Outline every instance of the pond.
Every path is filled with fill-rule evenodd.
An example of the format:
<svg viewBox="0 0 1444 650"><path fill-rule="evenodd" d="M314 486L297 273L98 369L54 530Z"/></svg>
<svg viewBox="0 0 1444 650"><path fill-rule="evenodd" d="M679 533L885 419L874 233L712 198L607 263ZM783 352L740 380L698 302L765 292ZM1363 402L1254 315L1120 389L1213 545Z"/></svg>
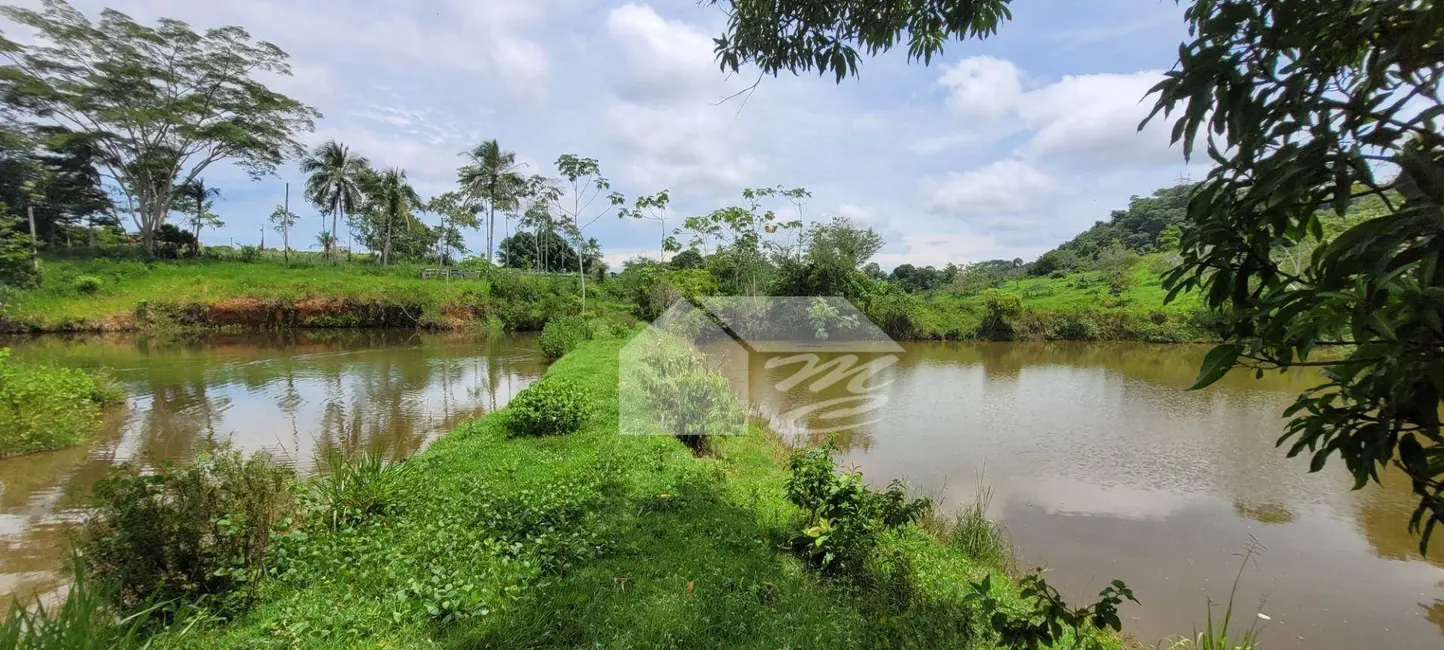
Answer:
<svg viewBox="0 0 1444 650"><path fill-rule="evenodd" d="M107 368L129 395L126 406L113 409L99 434L82 447L0 460L0 594L26 595L51 592L63 583L62 563L68 547L67 528L83 516L78 506L91 485L118 462L146 463L192 457L205 443L228 441L244 451L270 450L277 459L307 473L328 452L363 450L408 455L465 420L500 407L544 372L546 366L533 336L482 337L383 330L341 330L204 336L182 342L166 342L131 336L36 337L0 340L19 359L43 359L70 366Z"/></svg>
<svg viewBox="0 0 1444 650"><path fill-rule="evenodd" d="M778 390L797 366L766 367L765 358L751 362L748 382L752 403L788 435L816 440L807 430L836 431L843 464L856 465L876 484L899 478L952 509L971 502L979 489L991 490L990 514L1005 526L1025 567L1047 565L1049 579L1072 600L1088 599L1115 577L1133 587L1144 605L1126 609L1125 627L1147 645L1203 625L1209 600L1226 600L1245 546L1255 539L1266 548L1244 572L1235 611L1247 623L1261 609L1269 617L1262 640L1269 650L1442 647L1444 638L1444 547L1425 560L1405 527L1414 503L1407 483L1388 473L1384 484L1357 491L1338 462L1310 475L1306 459L1287 459L1273 443L1282 431L1281 412L1318 376L1302 372L1256 378L1236 372L1205 391L1187 392L1206 347L1135 344L912 343L860 387L876 389L875 409L800 409L824 400L850 397L849 378L824 388L809 380ZM534 337L489 337L390 331L331 331L209 336L171 344L130 336L29 338L6 341L20 358L109 368L131 396L90 445L0 461L0 593L29 594L58 586L66 526L81 516L74 499L117 462L189 457L207 440L228 440L245 449L268 449L307 472L318 455L333 449L412 452L465 419L498 408L545 370Z"/></svg>
<svg viewBox="0 0 1444 650"><path fill-rule="evenodd" d="M1444 547L1438 544L1426 561L1406 525L1416 501L1402 477L1385 473L1384 483L1353 492L1352 479L1336 459L1320 473L1308 474L1308 458L1289 459L1273 444L1284 430L1281 415L1297 394L1319 380L1314 373L1270 374L1261 379L1236 371L1209 389L1188 392L1207 347L1088 343L911 343L875 376L849 388L853 375L822 388L809 379L785 386L801 365L766 368L766 357L749 360L752 405L774 417L773 427L815 440L836 429L842 464L859 467L873 484L900 478L953 509L972 502L979 489L991 490L990 515L1007 529L1024 567L1047 566L1047 579L1077 603L1091 598L1114 577L1134 588L1143 605L1126 609L1125 628L1150 647L1164 637L1202 629L1211 597L1220 616L1246 547L1254 540L1266 547L1243 572L1234 619L1264 624L1263 646L1270 649L1444 648ZM871 388L879 395L868 409L848 400L852 389ZM827 400L839 400L832 410L806 407Z"/></svg>

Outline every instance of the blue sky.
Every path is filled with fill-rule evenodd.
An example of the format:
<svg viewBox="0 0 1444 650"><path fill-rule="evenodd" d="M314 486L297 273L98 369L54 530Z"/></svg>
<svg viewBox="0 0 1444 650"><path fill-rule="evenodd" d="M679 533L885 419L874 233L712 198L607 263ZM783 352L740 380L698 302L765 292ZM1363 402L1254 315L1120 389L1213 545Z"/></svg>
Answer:
<svg viewBox="0 0 1444 650"><path fill-rule="evenodd" d="M721 11L690 0L631 2L571 0L438 0L427 2L305 0L228 2L89 0L74 3L93 17L105 5L147 22L163 16L185 20L197 28L235 24L291 53L294 76L267 80L272 87L316 107L325 115L302 141L341 140L379 165L403 167L423 197L452 189L461 152L485 138L496 138L536 172L555 172L552 163L562 152L595 157L617 190L630 197L669 188L673 201L672 222L738 201L741 188L781 184L813 191L803 217L812 221L842 215L879 230L889 242L878 258L884 267L1035 256L1127 204L1130 195L1145 194L1203 169L1188 169L1161 124L1137 134L1133 129L1152 103L1139 103L1143 94L1174 61L1185 32L1181 6L1162 0L1031 0L1014 4L1014 18L992 39L953 44L927 68L896 53L864 61L860 78L840 83L814 76L765 78L747 100L718 101L757 80L756 72L725 76L713 62L711 40L724 26ZM209 243L257 243L260 227L290 181L292 209L303 217L298 237L309 242L322 223L317 211L297 198L304 179L290 166L275 177L256 183L227 165L203 174L224 196L215 207L227 226L202 236ZM658 224L605 217L589 228L612 263L658 249ZM469 234L473 250L485 247L482 236Z"/></svg>

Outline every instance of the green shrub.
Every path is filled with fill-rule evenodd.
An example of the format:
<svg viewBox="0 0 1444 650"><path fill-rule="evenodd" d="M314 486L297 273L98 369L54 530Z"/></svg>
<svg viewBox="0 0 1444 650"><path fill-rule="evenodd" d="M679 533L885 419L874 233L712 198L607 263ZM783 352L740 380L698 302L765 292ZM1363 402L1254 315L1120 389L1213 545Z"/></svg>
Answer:
<svg viewBox="0 0 1444 650"><path fill-rule="evenodd" d="M334 452L326 457L326 473L311 482L310 491L313 507L324 521L333 529L356 525L372 517L391 514L400 504L412 466L404 461L390 461L379 454L363 453L351 457Z"/></svg>
<svg viewBox="0 0 1444 650"><path fill-rule="evenodd" d="M950 547L983 566L1001 570L1008 569L1012 561L1011 547L1003 530L986 516L992 492L985 489L979 492L973 503L959 511L951 521L947 522L946 541Z"/></svg>
<svg viewBox="0 0 1444 650"><path fill-rule="evenodd" d="M1014 322L1022 312L1022 302L1019 295L990 288L983 291L984 307L984 315L978 329L978 338L997 340L1011 340L1015 337Z"/></svg>
<svg viewBox="0 0 1444 650"><path fill-rule="evenodd" d="M61 448L78 444L99 422L104 405L120 401L124 396L105 376L80 370L46 365L19 363L11 360L9 349L0 348L0 457Z"/></svg>
<svg viewBox="0 0 1444 650"><path fill-rule="evenodd" d="M614 338L625 338L631 335L634 329L633 326L620 322L615 322L610 325L609 329L610 335Z"/></svg>
<svg viewBox="0 0 1444 650"><path fill-rule="evenodd" d="M558 359L588 338L589 327L585 319L575 316L554 317L547 321L539 339L539 344L545 356L553 360Z"/></svg>
<svg viewBox="0 0 1444 650"><path fill-rule="evenodd" d="M260 249L254 246L245 245L241 247L239 254L240 261L250 263L257 261L260 257Z"/></svg>
<svg viewBox="0 0 1444 650"><path fill-rule="evenodd" d="M638 389L646 411L658 420L654 423L664 431L675 436L696 453L710 453L710 436L745 432L745 411L732 391L727 379L715 371L704 356L685 342L668 337L659 340L641 355L636 374L629 377L627 381Z"/></svg>
<svg viewBox="0 0 1444 650"><path fill-rule="evenodd" d="M273 464L269 456L261 452L248 458L226 446L201 455L191 464L180 468L168 463L148 473L129 465L120 465L95 485L93 511L75 543L92 577L117 587L112 599L123 612L132 612L147 602L174 601L182 603L215 598L217 608L223 610L244 604L266 572L267 551L275 534L286 529L297 513L294 474L289 468Z"/></svg>
<svg viewBox="0 0 1444 650"><path fill-rule="evenodd" d="M103 287L103 283L101 279L97 277L89 275L82 275L72 279L72 287L77 293L87 295L96 293Z"/></svg>
<svg viewBox="0 0 1444 650"><path fill-rule="evenodd" d="M909 499L904 485L895 480L885 492L876 492L866 487L860 472L838 470L832 457L833 446L826 445L795 451L789 459L789 476L786 483L787 499L807 513L800 531L792 537L790 545L813 568L832 574L855 574L862 569L877 543L878 533L917 521L931 510L932 504L928 499Z"/></svg>
<svg viewBox="0 0 1444 650"><path fill-rule="evenodd" d="M570 382L551 378L544 378L515 395L507 407L506 425L509 434L514 437L524 437L562 435L580 430L588 415L588 408L580 388Z"/></svg>
<svg viewBox="0 0 1444 650"><path fill-rule="evenodd" d="M1054 316L1054 326L1050 338L1077 341L1087 341L1098 340L1101 335L1101 329L1096 319L1090 314L1086 312L1067 311L1059 313Z"/></svg>

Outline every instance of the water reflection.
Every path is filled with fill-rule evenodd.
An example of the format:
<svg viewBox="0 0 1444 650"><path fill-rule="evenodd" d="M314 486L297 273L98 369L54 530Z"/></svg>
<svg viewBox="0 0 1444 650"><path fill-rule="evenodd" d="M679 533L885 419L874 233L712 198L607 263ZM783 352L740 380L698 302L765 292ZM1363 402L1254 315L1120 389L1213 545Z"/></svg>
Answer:
<svg viewBox="0 0 1444 650"><path fill-rule="evenodd" d="M325 331L206 336L176 342L131 336L44 337L3 341L21 359L42 359L73 366L108 368L131 397L124 407L115 409L98 435L82 447L0 461L0 540L0 593L21 594L50 589L59 582L58 563L65 546L65 528L78 517L77 499L115 463L189 458L208 443L228 441L247 451L264 450L306 472L327 452L365 450L407 455L464 420L499 407L543 372L544 363L532 337L489 338L393 331Z"/></svg>
<svg viewBox="0 0 1444 650"><path fill-rule="evenodd" d="M972 498L981 481L993 490L992 514L1008 527L1026 562L1049 565L1052 580L1076 599L1093 595L1114 576L1128 581L1146 605L1131 610L1131 630L1147 643L1190 630L1204 618L1206 598L1224 599L1238 565L1237 553L1253 534L1270 549L1246 575L1239 596L1246 610L1263 600L1273 621L1264 641L1272 648L1438 647L1439 602L1444 601L1444 552L1423 559L1405 525L1415 504L1406 479L1386 471L1383 484L1357 490L1339 462L1310 475L1306 459L1288 459L1274 444L1283 429L1282 412L1300 392L1319 381L1314 373L1231 374L1208 390L1188 392L1206 348L1128 344L921 344L913 344L876 380L888 401L875 422L837 435L844 462L860 465L879 484L898 476L949 505ZM846 380L821 388L806 382L783 392L773 388L790 374L765 371L763 358L752 359L748 384L753 404L766 414L787 412L806 402L844 396ZM814 430L828 423L813 420L797 428Z"/></svg>

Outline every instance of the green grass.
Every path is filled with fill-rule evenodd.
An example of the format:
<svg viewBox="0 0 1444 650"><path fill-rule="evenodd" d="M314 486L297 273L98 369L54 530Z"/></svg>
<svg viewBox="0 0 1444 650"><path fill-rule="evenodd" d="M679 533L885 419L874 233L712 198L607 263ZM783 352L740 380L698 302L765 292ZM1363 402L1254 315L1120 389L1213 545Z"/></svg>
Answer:
<svg viewBox="0 0 1444 650"><path fill-rule="evenodd" d="M0 348L0 457L64 448L78 444L98 425L104 406L120 401L124 395L105 376L81 370L43 364L11 361L9 348Z"/></svg>
<svg viewBox="0 0 1444 650"><path fill-rule="evenodd" d="M1133 282L1120 294L1114 296L1097 272L1075 272L1062 277L1029 277L1009 281L998 289L1020 296L1023 312L1014 324L1020 339L1142 340L1163 342L1209 340L1215 337L1195 320L1202 310L1199 298L1195 293L1180 294L1172 303L1164 304L1167 292L1162 286L1158 271L1166 266L1159 255L1142 256L1132 271ZM927 297L919 319L921 338L944 339L971 338L984 317L983 296L938 292ZM1087 325L1066 330L1060 327L1061 322Z"/></svg>
<svg viewBox="0 0 1444 650"><path fill-rule="evenodd" d="M509 439L504 428L505 412L467 423L409 462L407 495L389 515L279 543L276 576L262 584L257 606L230 623L199 626L153 639L156 648L302 647L577 648L758 648L991 647L990 634L963 602L969 580L993 571L914 525L884 536L878 562L891 568L885 578L866 584L822 580L779 546L801 515L784 497L783 447L760 432L720 440L713 457L696 457L674 437L617 435L617 340L586 343L556 363L548 373L577 385L595 414L580 431L565 436ZM994 579L999 598L1016 599L1011 581Z"/></svg>

